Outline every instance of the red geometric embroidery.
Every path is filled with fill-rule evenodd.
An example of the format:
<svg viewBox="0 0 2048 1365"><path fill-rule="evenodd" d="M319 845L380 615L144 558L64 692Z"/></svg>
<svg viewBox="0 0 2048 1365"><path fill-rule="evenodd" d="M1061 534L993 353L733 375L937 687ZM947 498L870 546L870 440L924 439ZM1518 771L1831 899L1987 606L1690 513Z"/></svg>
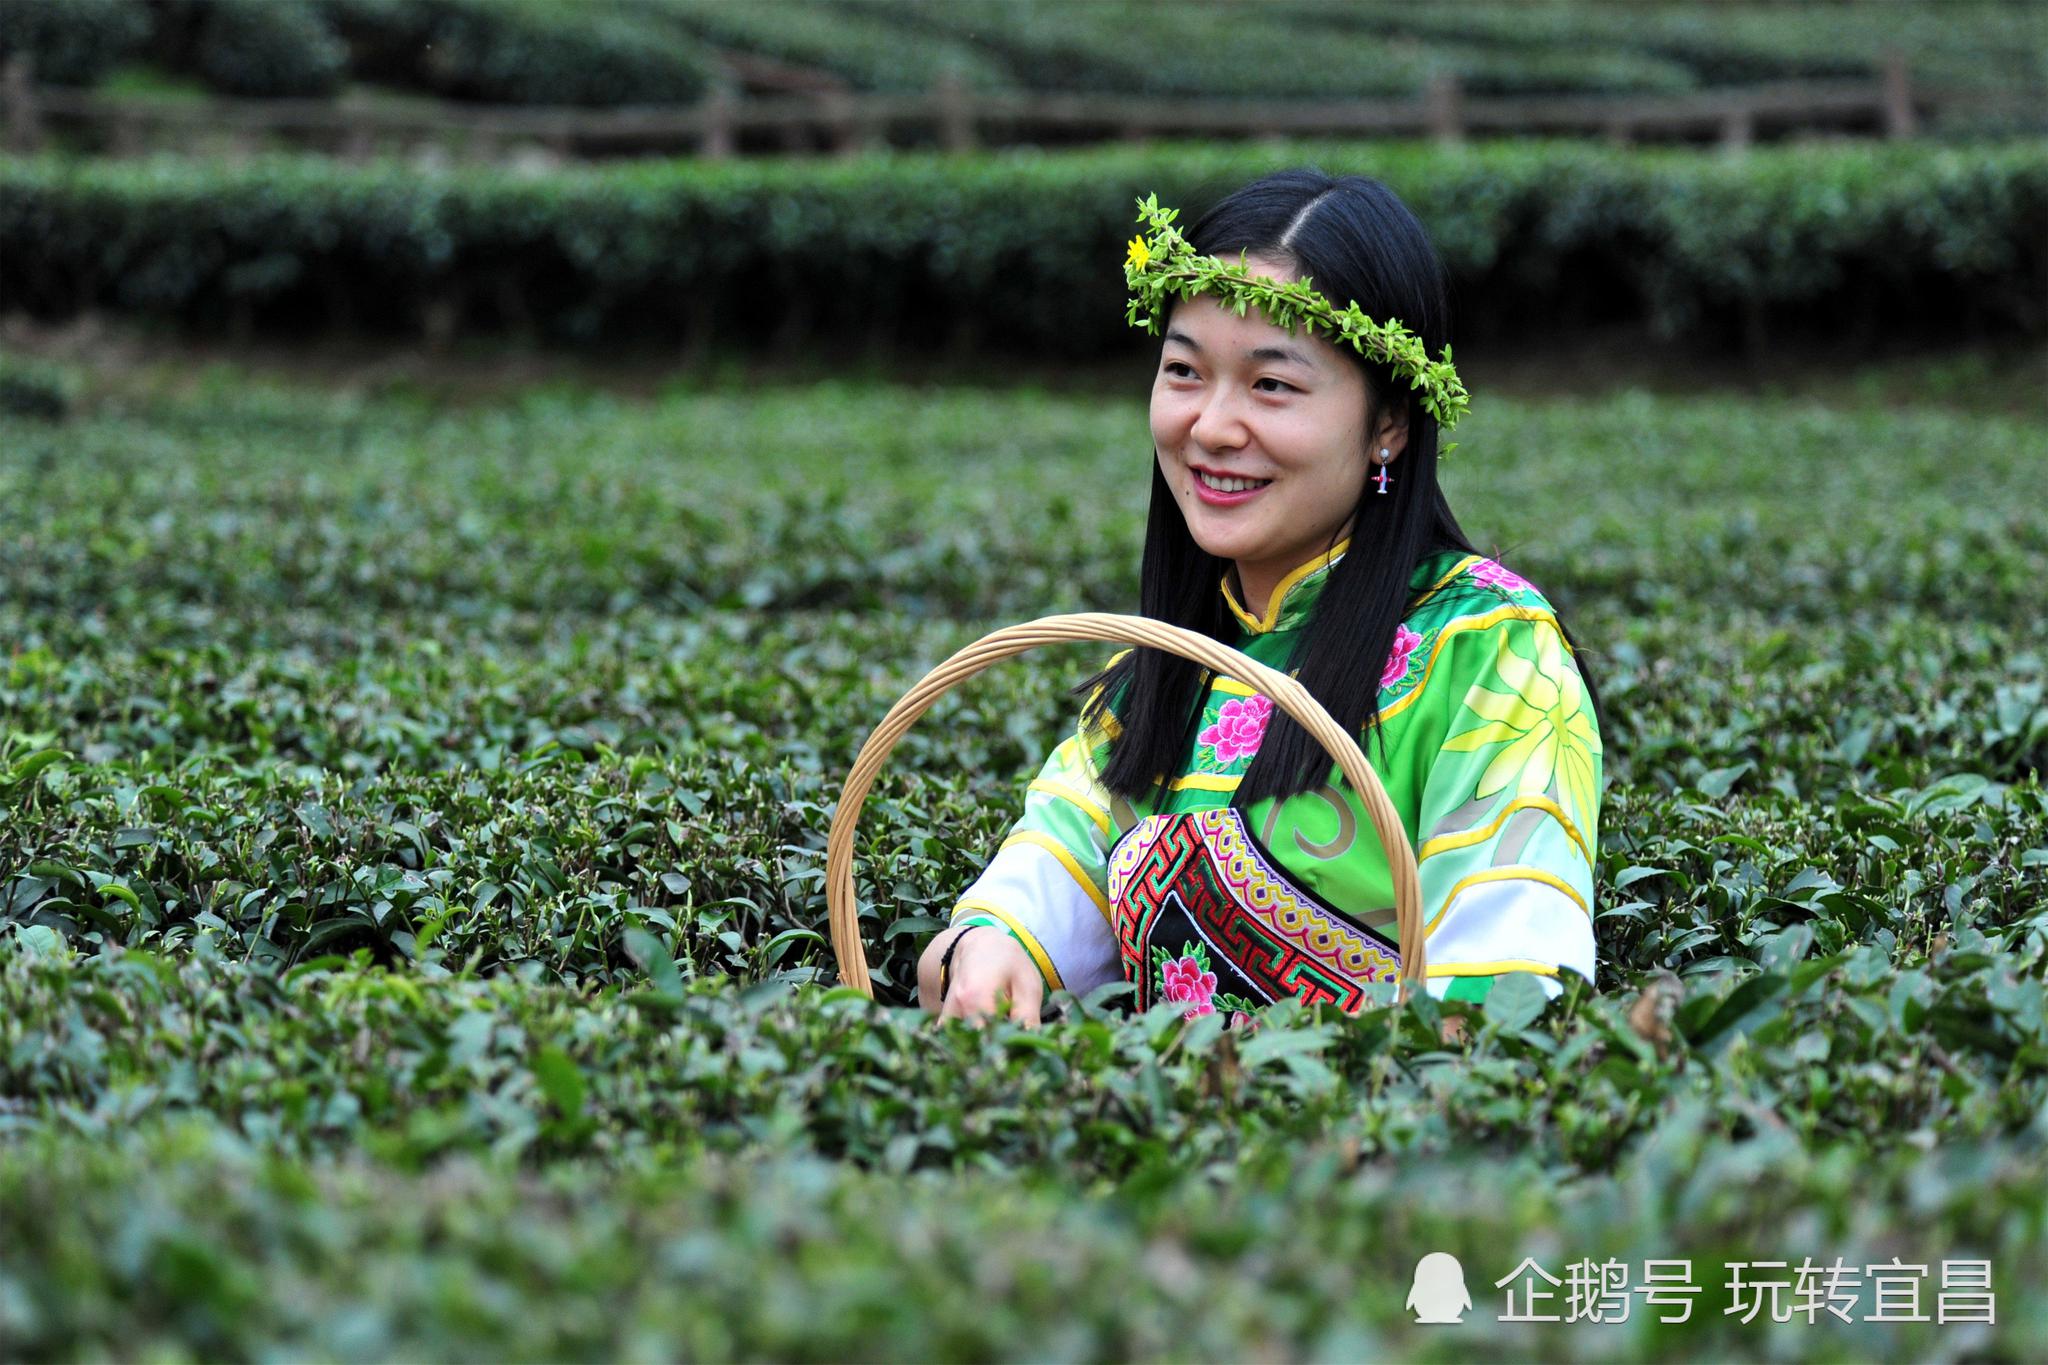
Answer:
<svg viewBox="0 0 2048 1365"><path fill-rule="evenodd" d="M1226 989L1267 1001L1290 995L1306 1005L1329 1003L1350 1014L1365 1008L1365 983L1392 979L1401 966L1397 948L1293 885L1271 865L1245 830L1238 810L1225 808L1150 816L1129 831L1112 854L1108 880L1115 903L1114 923L1125 977L1136 985L1138 1010L1154 1005L1158 987L1147 967L1159 946L1175 956L1195 942L1204 943Z"/></svg>

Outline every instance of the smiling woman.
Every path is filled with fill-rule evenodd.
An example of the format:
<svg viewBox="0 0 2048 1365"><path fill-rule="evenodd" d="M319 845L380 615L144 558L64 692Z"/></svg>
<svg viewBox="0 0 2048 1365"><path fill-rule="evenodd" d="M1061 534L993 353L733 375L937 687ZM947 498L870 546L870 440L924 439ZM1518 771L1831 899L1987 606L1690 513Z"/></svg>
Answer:
<svg viewBox="0 0 2048 1365"><path fill-rule="evenodd" d="M1388 414L1368 447L1364 431L1366 376L1328 341L1305 336L1299 344L1275 344L1268 335L1277 330L1256 313L1239 317L1212 298L1196 297L1180 306L1168 331L1151 402L1151 427L1161 471L1173 488L1194 541L1214 555L1231 560L1247 608L1258 615L1285 573L1341 537L1366 484L1368 463L1358 458L1361 448L1375 449L1382 466L1406 443L1405 427ZM1254 261L1253 274L1283 280L1289 273L1276 262Z"/></svg>
<svg viewBox="0 0 2048 1365"><path fill-rule="evenodd" d="M1141 576L1142 614L1206 633L1298 678L1338 722L1360 736L1418 854L1431 994L1476 1001L1502 976L1524 973L1555 997L1563 970L1594 977L1592 899L1602 774L1597 696L1554 609L1535 585L1472 547L1437 483L1440 424L1462 412L1463 391L1449 365L1449 314L1443 266L1418 220L1380 181L1303 169L1272 174L1224 198L1181 240L1162 230L1179 263L1150 400L1152 492ZM1222 1011L1233 1028L1282 995L1356 1012L1399 970L1390 866L1359 800L1313 737L1250 687L1159 650L1123 651L1084 684L1079 721L1029 786L1021 817L920 962L921 1001L942 1014L976 1018L1001 1008L1036 1023L1046 992L1130 981L1137 1009L1178 1001L1190 1016ZM1159 269L1155 247L1134 241L1126 278Z"/></svg>

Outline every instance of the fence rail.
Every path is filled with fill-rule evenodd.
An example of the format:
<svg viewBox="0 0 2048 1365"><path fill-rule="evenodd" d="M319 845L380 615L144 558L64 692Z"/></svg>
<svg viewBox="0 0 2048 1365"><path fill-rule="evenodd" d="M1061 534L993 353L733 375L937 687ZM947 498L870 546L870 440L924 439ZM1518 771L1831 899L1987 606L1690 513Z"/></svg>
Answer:
<svg viewBox="0 0 2048 1365"><path fill-rule="evenodd" d="M946 81L927 92L899 94L834 91L742 98L727 87L696 105L598 109L444 104L426 110L367 106L324 100L213 99L185 102L37 86L19 55L0 76L0 109L10 150L32 151L59 129L82 134L99 149L118 155L206 140L253 147L267 138L353 158L424 144L455 145L463 157L489 161L520 147L538 147L565 158L676 154L722 157L759 150L856 152L884 144L934 145L955 151L1034 140L1077 141L1183 136L1246 138L1285 136L1425 136L1448 142L1479 134L1580 134L1616 141L1679 140L1741 146L1764 134L1826 129L1905 138L1943 107L2018 102L1993 93L1916 87L1903 59L1893 58L1878 79L1776 83L1664 95L1479 97L1466 94L1452 78L1440 78L1416 99L1259 101L1021 92L972 92Z"/></svg>

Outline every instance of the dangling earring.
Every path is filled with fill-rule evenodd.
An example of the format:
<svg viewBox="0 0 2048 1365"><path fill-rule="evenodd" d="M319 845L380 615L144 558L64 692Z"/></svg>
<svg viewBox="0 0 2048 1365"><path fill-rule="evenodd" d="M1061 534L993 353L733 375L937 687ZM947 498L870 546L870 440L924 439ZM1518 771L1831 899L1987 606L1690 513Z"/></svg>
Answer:
<svg viewBox="0 0 2048 1365"><path fill-rule="evenodd" d="M1379 453L1380 457L1380 468L1376 476L1379 494L1384 496L1387 492L1390 479L1386 465L1391 459L1389 448L1382 447Z"/></svg>

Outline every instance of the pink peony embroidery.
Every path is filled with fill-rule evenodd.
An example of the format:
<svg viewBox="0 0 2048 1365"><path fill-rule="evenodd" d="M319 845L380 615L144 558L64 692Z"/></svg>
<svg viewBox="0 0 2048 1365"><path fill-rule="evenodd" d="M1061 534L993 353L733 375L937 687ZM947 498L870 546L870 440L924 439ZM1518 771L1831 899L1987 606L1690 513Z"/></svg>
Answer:
<svg viewBox="0 0 2048 1365"><path fill-rule="evenodd" d="M1409 670L1412 656L1422 639L1421 635L1404 625L1398 625L1392 649L1385 665L1380 685L1382 689L1390 687L1404 677Z"/></svg>
<svg viewBox="0 0 2048 1365"><path fill-rule="evenodd" d="M1269 698L1256 694L1249 697L1223 702L1216 722L1198 734L1198 742L1211 747L1215 763L1224 764L1257 752L1273 708Z"/></svg>
<svg viewBox="0 0 2048 1365"><path fill-rule="evenodd" d="M1243 1029L1247 1027L1250 1021L1250 1017L1245 1011L1233 1011L1229 1026L1234 1030Z"/></svg>
<svg viewBox="0 0 2048 1365"><path fill-rule="evenodd" d="M1476 582L1511 592L1530 590L1531 586L1527 580L1504 567L1495 560L1481 560L1471 571L1471 576Z"/></svg>
<svg viewBox="0 0 2048 1365"><path fill-rule="evenodd" d="M1217 983L1216 973L1203 971L1197 959L1191 955L1165 963L1162 969L1163 986L1162 997L1164 1001L1190 1004L1195 1007L1184 1013L1184 1018L1190 1019L1214 1012L1214 1006L1211 1002Z"/></svg>

